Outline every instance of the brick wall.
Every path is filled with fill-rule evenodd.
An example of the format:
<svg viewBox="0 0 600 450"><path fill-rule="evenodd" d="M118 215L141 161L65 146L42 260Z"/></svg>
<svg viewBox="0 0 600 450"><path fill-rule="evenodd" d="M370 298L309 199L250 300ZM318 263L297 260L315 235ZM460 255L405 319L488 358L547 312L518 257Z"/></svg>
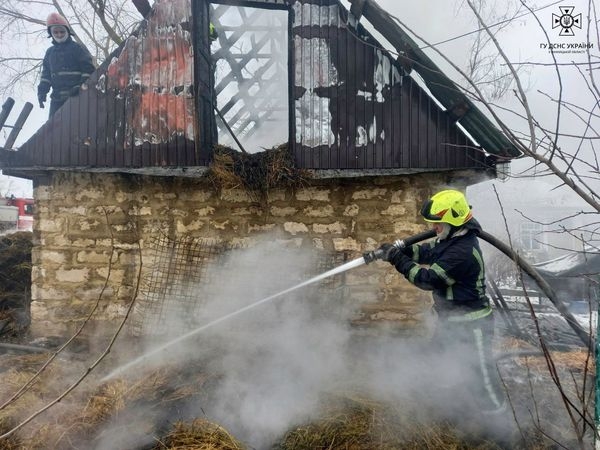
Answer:
<svg viewBox="0 0 600 450"><path fill-rule="evenodd" d="M417 213L427 196L442 186L443 179L439 174L311 180L310 185L299 189L273 190L263 197L240 189L218 191L205 179L136 176L117 174L55 173L46 182L35 187L36 211L35 215L32 284L32 328L48 332L65 333L88 315L98 297L102 296L97 317L107 320L122 317L135 289L140 259L146 257L148 242L160 232L173 237L184 236L216 238L233 245L251 246L261 236L267 233L282 244L331 252L344 252L354 258L384 242L411 235L424 230L426 226ZM428 297L408 284L393 268L382 262L348 271L345 282L350 286L348 300L362 306L362 322L395 321L418 323L429 304Z"/></svg>

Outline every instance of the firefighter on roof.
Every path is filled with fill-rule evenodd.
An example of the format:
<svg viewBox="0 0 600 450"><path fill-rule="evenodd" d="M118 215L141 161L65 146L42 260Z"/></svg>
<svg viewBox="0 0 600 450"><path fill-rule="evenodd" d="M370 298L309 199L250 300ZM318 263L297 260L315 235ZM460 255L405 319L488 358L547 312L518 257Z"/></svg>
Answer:
<svg viewBox="0 0 600 450"><path fill-rule="evenodd" d="M52 87L50 98L50 117L72 96L78 95L80 88L88 79L90 75L95 69L90 53L81 45L72 39L73 32L66 19L55 11L49 15L46 21L48 37L52 38L52 45L46 52L43 62L40 82L38 86L38 99L40 108L44 108L48 93Z"/></svg>

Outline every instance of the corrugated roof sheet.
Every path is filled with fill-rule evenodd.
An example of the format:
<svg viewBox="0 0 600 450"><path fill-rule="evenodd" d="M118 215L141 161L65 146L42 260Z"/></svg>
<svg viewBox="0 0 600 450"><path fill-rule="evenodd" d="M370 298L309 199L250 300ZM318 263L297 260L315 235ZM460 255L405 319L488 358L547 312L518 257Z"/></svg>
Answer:
<svg viewBox="0 0 600 450"><path fill-rule="evenodd" d="M299 167L322 169L485 169L487 162L484 151L474 146L454 122L455 118L436 104L407 73L400 62L383 50L374 38L359 25L355 28L348 26L348 11L336 0L298 0L289 2L290 22L290 115L291 147ZM92 76L89 88L67 102L19 151L1 154L3 168L91 168L122 169L205 166L209 164L214 142L214 115L211 102L214 88L210 68L210 45L207 35L208 5L204 0L157 1L147 19L116 53ZM487 152L502 156L514 156L518 154L498 129L465 98L446 85L437 95L435 87L444 77L436 70L434 75L422 74L435 96L455 105L466 104L468 111L460 122ZM410 50L416 61L428 66L432 64L393 24L383 21L384 34L393 33L397 42ZM285 8L287 1L230 2L223 0L218 3Z"/></svg>

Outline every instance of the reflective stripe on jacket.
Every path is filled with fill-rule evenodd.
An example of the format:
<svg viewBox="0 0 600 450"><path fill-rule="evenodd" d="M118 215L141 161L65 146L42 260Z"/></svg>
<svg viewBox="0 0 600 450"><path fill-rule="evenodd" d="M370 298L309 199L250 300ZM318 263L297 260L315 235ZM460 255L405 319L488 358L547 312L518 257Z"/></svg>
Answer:
<svg viewBox="0 0 600 450"><path fill-rule="evenodd" d="M432 291L436 311L443 316L457 316L478 312L484 317L491 313L491 308L488 313L489 301L485 294L485 267L475 229L469 227L461 230L450 238L441 241L436 240L421 244L417 244L405 250L405 254L410 257L414 263L409 268L396 266L399 271L403 273L410 282L419 288Z"/></svg>

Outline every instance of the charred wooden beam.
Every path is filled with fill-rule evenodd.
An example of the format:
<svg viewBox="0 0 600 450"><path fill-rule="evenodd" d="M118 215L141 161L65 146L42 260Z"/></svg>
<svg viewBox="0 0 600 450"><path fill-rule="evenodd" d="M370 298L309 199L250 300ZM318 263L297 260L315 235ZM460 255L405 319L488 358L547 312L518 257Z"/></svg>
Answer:
<svg viewBox="0 0 600 450"><path fill-rule="evenodd" d="M490 152L509 157L517 157L522 154L471 101L458 86L439 69L436 65L419 47L406 31L401 28L390 14L384 10L372 0L364 0L363 15L396 49L404 59L400 61L404 67L416 70L423 79L433 96L447 109L464 103L468 108L463 117L461 123L481 146ZM350 0L352 5L363 0Z"/></svg>
<svg viewBox="0 0 600 450"><path fill-rule="evenodd" d="M2 109L0 113L0 130L3 128L6 121L15 103L15 101L13 98L9 97L4 103L2 106Z"/></svg>
<svg viewBox="0 0 600 450"><path fill-rule="evenodd" d="M234 140L238 146L242 153L247 153L247 152L242 144L239 140L236 134L232 129L223 115L216 105L214 105L214 109L221 121L224 126L229 132L231 136Z"/></svg>
<svg viewBox="0 0 600 450"><path fill-rule="evenodd" d="M32 110L33 106L31 102L26 102L14 125L5 143L4 148L6 150L11 150L18 135L22 129L24 124Z"/></svg>
<svg viewBox="0 0 600 450"><path fill-rule="evenodd" d="M245 27L240 27L238 26L234 32L227 38L224 33L219 33L219 42L221 46L213 55L214 60L224 57L223 54L226 54L236 44L238 40L242 38L247 31ZM262 16L263 12L259 10L251 12L250 16L246 16L244 23L253 22ZM212 21L219 32L221 29L221 25L217 17L213 16Z"/></svg>
<svg viewBox="0 0 600 450"><path fill-rule="evenodd" d="M354 17L357 21L359 21L363 14L363 10L366 3L366 0L353 0L355 1L351 1L351 7L350 12Z"/></svg>
<svg viewBox="0 0 600 450"><path fill-rule="evenodd" d="M132 0L133 3L136 8L145 19L152 9L151 4L150 6L149 0Z"/></svg>

